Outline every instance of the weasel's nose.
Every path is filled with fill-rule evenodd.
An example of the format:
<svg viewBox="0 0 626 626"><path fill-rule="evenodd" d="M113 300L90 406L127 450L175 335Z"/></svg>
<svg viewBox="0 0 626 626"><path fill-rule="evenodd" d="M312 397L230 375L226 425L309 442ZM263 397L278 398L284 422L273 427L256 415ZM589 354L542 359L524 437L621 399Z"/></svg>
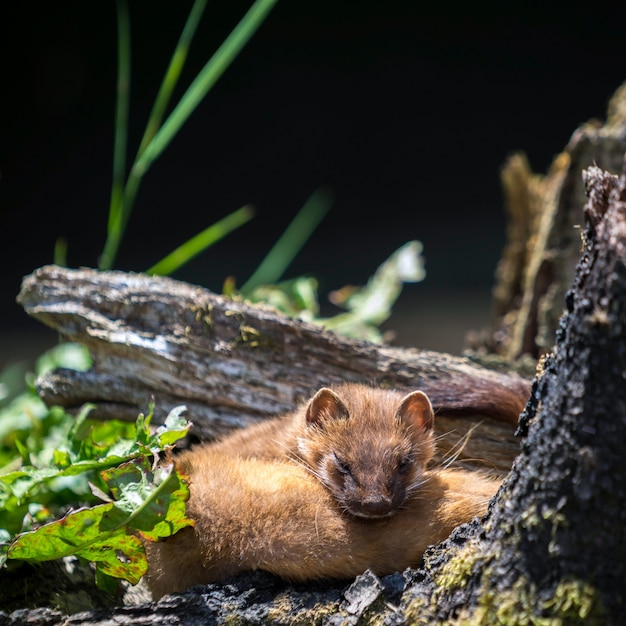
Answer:
<svg viewBox="0 0 626 626"><path fill-rule="evenodd" d="M387 517L393 513L393 506L390 498L382 497L377 497L375 498L365 498L360 503L357 514L362 517L372 518Z"/></svg>

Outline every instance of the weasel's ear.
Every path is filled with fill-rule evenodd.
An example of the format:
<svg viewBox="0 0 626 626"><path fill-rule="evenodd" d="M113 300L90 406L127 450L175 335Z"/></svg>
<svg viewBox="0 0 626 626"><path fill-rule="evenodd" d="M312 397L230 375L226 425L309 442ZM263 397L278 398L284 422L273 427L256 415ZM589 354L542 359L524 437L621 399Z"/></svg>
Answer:
<svg viewBox="0 0 626 626"><path fill-rule="evenodd" d="M327 388L321 388L310 401L306 410L306 421L307 425L320 425L324 420L347 419L349 416L349 412L340 398L336 393Z"/></svg>
<svg viewBox="0 0 626 626"><path fill-rule="evenodd" d="M434 415L431 403L427 396L421 391L416 391L407 395L402 401L396 413L396 417L400 420L418 430L429 431L433 429Z"/></svg>

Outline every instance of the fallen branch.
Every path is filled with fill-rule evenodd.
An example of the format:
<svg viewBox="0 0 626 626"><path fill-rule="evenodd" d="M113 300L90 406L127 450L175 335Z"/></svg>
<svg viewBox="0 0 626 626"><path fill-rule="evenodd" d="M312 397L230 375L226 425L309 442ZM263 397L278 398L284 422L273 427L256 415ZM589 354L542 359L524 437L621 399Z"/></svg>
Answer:
<svg viewBox="0 0 626 626"><path fill-rule="evenodd" d="M164 417L173 406L185 403L196 436L204 440L264 418L287 412L322 386L345 381L367 382L408 390L424 389L437 409L439 434L446 435L439 446L443 453L456 444L469 428L479 423L464 451L465 458L490 459L490 466L507 472L518 448L512 429L530 393L530 382L516 374L490 370L464 358L434 352L402 349L351 340L265 308L216 295L205 289L166 278L86 269L74 270L47 265L25 278L18 300L29 314L58 331L64 339L86 345L95 363L87 373L60 369L38 380L38 392L47 404L76 409L88 401L97 404L94 417L134 419L154 396L157 419ZM458 419L457 413L473 413L473 419Z"/></svg>

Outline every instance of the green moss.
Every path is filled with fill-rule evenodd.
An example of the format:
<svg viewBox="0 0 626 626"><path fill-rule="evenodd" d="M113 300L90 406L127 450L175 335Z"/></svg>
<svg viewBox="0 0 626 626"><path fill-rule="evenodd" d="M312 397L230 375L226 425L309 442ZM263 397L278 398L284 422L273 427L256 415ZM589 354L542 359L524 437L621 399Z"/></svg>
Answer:
<svg viewBox="0 0 626 626"><path fill-rule="evenodd" d="M494 566L484 564L494 558L494 554L483 551L480 542L475 540L467 544L454 555L433 577L437 587L429 602L417 597L406 609L407 622L413 624L434 624L437 607L444 606L456 590L463 589L476 571L480 569L480 586L477 606L465 609L453 619L447 619L444 623L459 626L568 626L577 624L600 625L606 623L605 611L597 589L587 581L566 577L559 582L549 598L538 590L535 584L525 578L520 578L509 591L498 589L499 574ZM564 523L562 515L555 511L544 511L540 517L535 513L527 516L527 521L541 523L541 518L553 520L555 528Z"/></svg>
<svg viewBox="0 0 626 626"><path fill-rule="evenodd" d="M562 581L558 584L551 598L545 601L541 599L534 584L524 579L519 579L511 590L505 591L488 589L482 592L478 606L472 611L465 611L454 623L458 626L488 626L492 625L521 626L567 626L577 624L598 625L605 624L604 611L596 590L590 583L569 578Z"/></svg>
<svg viewBox="0 0 626 626"><path fill-rule="evenodd" d="M409 602L404 611L406 618L406 623L415 626L428 626L434 623L430 618L431 612L431 607L430 603L422 598L418 597Z"/></svg>
<svg viewBox="0 0 626 626"><path fill-rule="evenodd" d="M237 342L251 348L261 348L266 351L280 351L282 348L281 344L271 337L265 334L253 327L242 323L239 327L239 337L237 338Z"/></svg>
<svg viewBox="0 0 626 626"><path fill-rule="evenodd" d="M537 509L537 505L533 504L526 509L521 512L519 519L519 525L527 529L536 528L540 525L542 521L542 517L539 513Z"/></svg>
<svg viewBox="0 0 626 626"><path fill-rule="evenodd" d="M201 322L203 331L209 331L213 329L214 322L213 319L213 306L210 302L205 306L198 306L191 309L191 311L194 315L196 322Z"/></svg>
<svg viewBox="0 0 626 626"><path fill-rule="evenodd" d="M254 328L250 326L241 324L239 328L240 336L240 341L253 348L259 346L262 340L262 336L260 332Z"/></svg>
<svg viewBox="0 0 626 626"><path fill-rule="evenodd" d="M485 556L480 547L478 541L470 541L451 558L434 577L434 581L437 587L448 592L454 589L463 588L474 570L478 560L484 560Z"/></svg>
<svg viewBox="0 0 626 626"><path fill-rule="evenodd" d="M590 619L599 619L603 613L596 589L587 582L573 579L562 581L557 587L552 599L545 604L546 609L559 615L564 619L585 620L588 624Z"/></svg>
<svg viewBox="0 0 626 626"><path fill-rule="evenodd" d="M313 626L322 624L327 616L335 614L339 606L335 603L317 603L308 608L294 607L288 595L288 594L277 596L268 612L266 623L270 625L274 624L282 626L297 626L303 624L309 624Z"/></svg>

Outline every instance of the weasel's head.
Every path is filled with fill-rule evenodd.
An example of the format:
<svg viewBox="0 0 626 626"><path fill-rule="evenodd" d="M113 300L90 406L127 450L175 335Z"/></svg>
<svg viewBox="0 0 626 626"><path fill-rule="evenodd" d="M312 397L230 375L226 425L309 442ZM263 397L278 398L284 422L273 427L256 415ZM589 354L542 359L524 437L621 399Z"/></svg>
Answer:
<svg viewBox="0 0 626 626"><path fill-rule="evenodd" d="M426 465L433 455L433 409L426 395L418 390L405 396L395 392L358 386L344 386L335 391L323 387L310 401L306 410L306 435L299 440L299 456L334 496L342 509L357 517L371 519L391 517L403 506L410 494L419 487Z"/></svg>

